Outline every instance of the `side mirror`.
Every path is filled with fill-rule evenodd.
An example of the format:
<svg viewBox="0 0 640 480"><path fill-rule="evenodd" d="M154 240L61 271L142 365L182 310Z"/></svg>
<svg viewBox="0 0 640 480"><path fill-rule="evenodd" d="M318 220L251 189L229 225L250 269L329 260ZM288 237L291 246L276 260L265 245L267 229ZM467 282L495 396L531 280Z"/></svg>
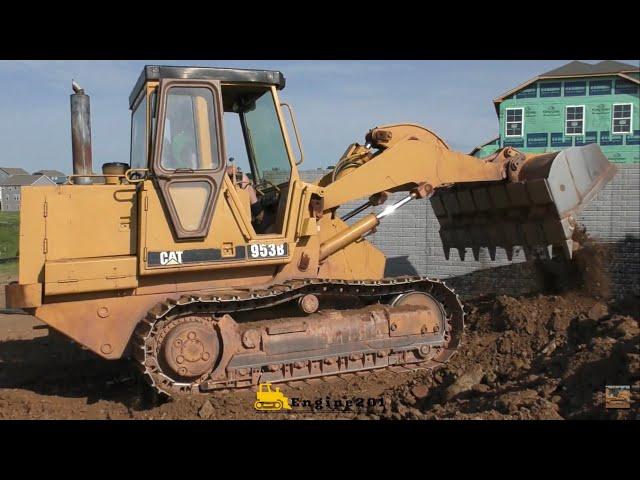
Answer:
<svg viewBox="0 0 640 480"><path fill-rule="evenodd" d="M285 107L288 111L293 128L296 139L297 146L300 154L298 161L295 162L297 166L302 164L304 160L304 155L302 147L300 138L299 136L296 122L292 107L286 103L280 103L281 107Z"/></svg>

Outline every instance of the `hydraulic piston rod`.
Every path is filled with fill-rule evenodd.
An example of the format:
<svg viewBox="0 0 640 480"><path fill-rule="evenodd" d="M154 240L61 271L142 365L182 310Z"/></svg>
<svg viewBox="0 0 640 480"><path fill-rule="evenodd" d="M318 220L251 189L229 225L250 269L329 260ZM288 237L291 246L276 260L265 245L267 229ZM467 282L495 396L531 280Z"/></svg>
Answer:
<svg viewBox="0 0 640 480"><path fill-rule="evenodd" d="M378 214L370 214L364 217L352 225L347 229L337 234L326 241L320 246L320 260L323 260L339 250L359 239L364 235L379 225L381 219L391 214L396 210L414 199L417 196L413 193L392 205L387 206L383 211Z"/></svg>
<svg viewBox="0 0 640 480"><path fill-rule="evenodd" d="M383 211L376 215L376 218L379 220L395 212L399 208L403 206L412 200L416 198L416 194L413 193L392 205L386 207Z"/></svg>

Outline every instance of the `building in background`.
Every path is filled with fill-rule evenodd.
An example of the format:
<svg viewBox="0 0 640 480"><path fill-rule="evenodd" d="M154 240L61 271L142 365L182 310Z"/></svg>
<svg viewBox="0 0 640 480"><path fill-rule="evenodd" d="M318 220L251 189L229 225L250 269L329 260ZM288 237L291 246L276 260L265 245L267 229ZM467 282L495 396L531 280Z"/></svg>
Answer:
<svg viewBox="0 0 640 480"><path fill-rule="evenodd" d="M511 146L528 153L541 153L565 149L569 147L597 143L611 162L620 163L640 163L640 134L639 107L640 67L613 61L604 61L596 64L574 61L568 64L535 77L496 98L494 104L499 120L499 137L477 147L471 154L477 157L484 157L503 147Z"/></svg>
<svg viewBox="0 0 640 480"><path fill-rule="evenodd" d="M23 186L38 185L49 185L56 184L47 175L40 175L16 174L0 180L0 187L2 190L2 196L1 211L19 211L20 207L21 189Z"/></svg>
<svg viewBox="0 0 640 480"><path fill-rule="evenodd" d="M491 140L481 145L474 148L470 153L470 155L480 158L486 157L490 155L500 148L500 137L496 137Z"/></svg>
<svg viewBox="0 0 640 480"><path fill-rule="evenodd" d="M0 211L2 210L3 192L2 181L7 178L13 175L18 175L23 174L27 176L28 172L21 168L5 167L0 167Z"/></svg>
<svg viewBox="0 0 640 480"><path fill-rule="evenodd" d="M64 184L67 180L67 175L62 172L55 170L41 170L33 173L33 175L44 175L50 178L54 183L59 184Z"/></svg>
<svg viewBox="0 0 640 480"><path fill-rule="evenodd" d="M28 175L28 172L21 168L5 167L0 167L0 181L4 180L4 179L13 175Z"/></svg>

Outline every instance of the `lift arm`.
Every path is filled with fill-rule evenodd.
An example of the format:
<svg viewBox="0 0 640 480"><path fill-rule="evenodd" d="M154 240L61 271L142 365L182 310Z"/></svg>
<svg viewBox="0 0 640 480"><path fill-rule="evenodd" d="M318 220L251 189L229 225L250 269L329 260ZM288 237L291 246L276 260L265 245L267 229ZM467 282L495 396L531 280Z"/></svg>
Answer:
<svg viewBox="0 0 640 480"><path fill-rule="evenodd" d="M379 127L368 132L365 146L354 144L345 153L332 172L317 182L324 189L324 212L333 211L342 204L369 196L384 198L388 192L410 191L413 198L430 195L432 205L441 227L440 234L447 259L451 248L457 248L462 259L466 248L471 248L476 258L481 247L487 247L494 259L496 247L506 248L509 259L514 246L523 246L528 255L530 249L541 247L551 255L553 247L561 248L570 258L575 247L572 238L578 212L604 187L617 171L595 144L539 155L527 155L511 148L505 148L489 157L482 159L452 151L437 135L420 126L404 124ZM325 258L375 228L382 217L371 214L321 245L321 258Z"/></svg>

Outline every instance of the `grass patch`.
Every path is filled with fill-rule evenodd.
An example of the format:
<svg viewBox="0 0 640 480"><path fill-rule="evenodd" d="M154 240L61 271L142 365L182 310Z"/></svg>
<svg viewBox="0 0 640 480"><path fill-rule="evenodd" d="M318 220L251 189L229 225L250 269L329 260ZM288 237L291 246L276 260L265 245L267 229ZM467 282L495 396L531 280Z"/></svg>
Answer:
<svg viewBox="0 0 640 480"><path fill-rule="evenodd" d="M7 283L10 281L17 280L18 270L18 264L17 260L11 260L9 261L0 263L0 285Z"/></svg>
<svg viewBox="0 0 640 480"><path fill-rule="evenodd" d="M0 212L0 259L16 257L18 252L19 222L19 212Z"/></svg>

